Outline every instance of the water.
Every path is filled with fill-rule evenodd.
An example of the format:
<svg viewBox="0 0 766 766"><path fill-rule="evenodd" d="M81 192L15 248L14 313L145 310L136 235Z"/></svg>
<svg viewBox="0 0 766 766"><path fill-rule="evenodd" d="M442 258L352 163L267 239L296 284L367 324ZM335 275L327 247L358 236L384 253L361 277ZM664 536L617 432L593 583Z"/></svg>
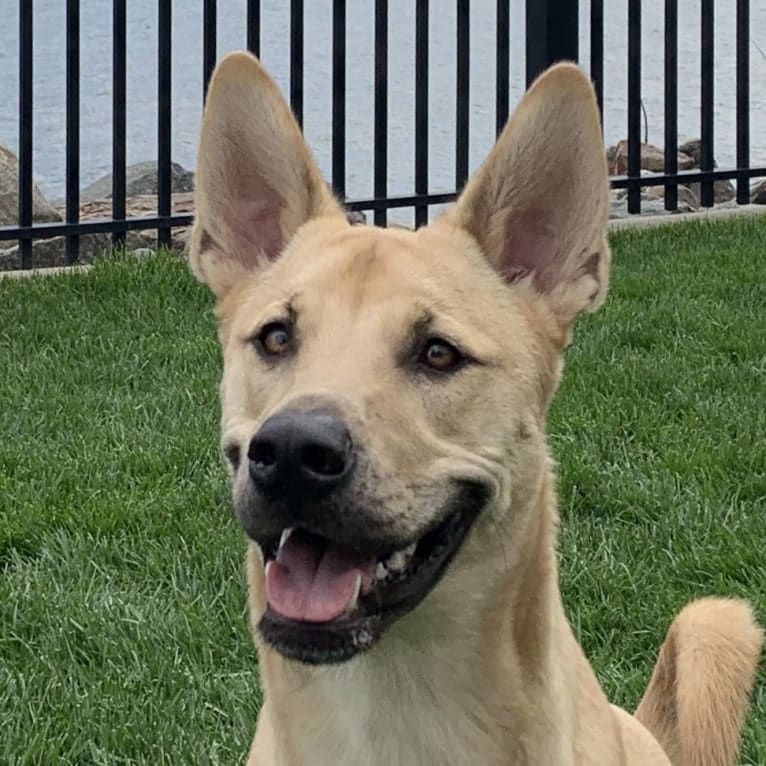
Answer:
<svg viewBox="0 0 766 766"><path fill-rule="evenodd" d="M65 4L60 0L35 1L34 108L34 177L45 194L53 199L63 196L65 161ZM83 187L111 169L111 1L81 0L81 175ZM348 4L347 191L351 198L372 196L373 96L373 0L358 0ZM389 189L392 194L411 194L414 184L414 1L391 0L389 23ZM454 189L455 2L433 1L430 16L430 187L435 191ZM130 0L128 7L128 39L127 154L129 163L156 158L156 84L157 38L156 1ZM202 3L176 0L173 4L173 160L193 169L201 110L202 70ZM331 0L309 0L305 14L305 133L327 178L330 174L331 118ZM471 22L471 169L479 164L494 140L495 0L473 0ZM716 114L715 155L720 167L734 167L735 129L735 0L716 0ZM605 141L612 144L626 135L627 43L627 2L605 2ZM679 140L699 136L699 0L679 0ZM648 116L649 141L663 145L663 0L643 0L643 97ZM0 143L18 149L18 0L0 0L4 22L0 27ZM756 46L766 50L766 0L751 0L751 164L766 164L766 60ZM289 80L289 4L284 0L263 0L262 59L286 93ZM245 0L219 0L218 54L245 46ZM524 1L513 0L511 15L511 104L518 102L524 87ZM589 61L588 3L581 3L581 60Z"/></svg>

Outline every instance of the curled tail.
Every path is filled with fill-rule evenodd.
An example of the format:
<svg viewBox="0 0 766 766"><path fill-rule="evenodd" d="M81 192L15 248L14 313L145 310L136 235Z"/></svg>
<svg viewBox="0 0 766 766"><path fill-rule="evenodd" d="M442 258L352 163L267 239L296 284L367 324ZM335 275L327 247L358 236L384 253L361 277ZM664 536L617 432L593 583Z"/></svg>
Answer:
<svg viewBox="0 0 766 766"><path fill-rule="evenodd" d="M706 597L688 604L674 620L663 644L651 680L635 714L637 719L655 736L675 766L734 766L738 754L741 731L761 651L763 633L755 621L752 610L746 602Z"/></svg>

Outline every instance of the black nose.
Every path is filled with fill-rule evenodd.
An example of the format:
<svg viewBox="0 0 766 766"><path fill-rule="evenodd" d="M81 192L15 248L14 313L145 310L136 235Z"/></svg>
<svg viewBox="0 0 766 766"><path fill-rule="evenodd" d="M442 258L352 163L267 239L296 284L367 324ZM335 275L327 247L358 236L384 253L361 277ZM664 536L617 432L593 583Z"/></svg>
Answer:
<svg viewBox="0 0 766 766"><path fill-rule="evenodd" d="M250 475L257 489L271 500L287 499L295 502L318 500L328 495L338 487L349 473L352 462L352 441L346 425L338 416L327 410L316 410L308 412L288 411L277 414L265 421L250 443L248 453Z"/></svg>

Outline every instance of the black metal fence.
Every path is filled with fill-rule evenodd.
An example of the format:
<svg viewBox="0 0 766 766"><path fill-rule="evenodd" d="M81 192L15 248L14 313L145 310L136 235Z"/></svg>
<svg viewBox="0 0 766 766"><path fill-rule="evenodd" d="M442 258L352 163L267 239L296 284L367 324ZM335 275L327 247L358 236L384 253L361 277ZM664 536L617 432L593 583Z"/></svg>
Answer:
<svg viewBox="0 0 766 766"><path fill-rule="evenodd" d="M170 243L171 228L190 224L192 215L171 215L171 104L172 0L158 0L157 138L158 142L158 176L157 215L126 218L126 0L113 0L112 123L112 211L109 219L80 221L80 70L80 0L66 0L67 17L66 102L66 210L64 222L33 224L33 0L19 0L19 196L18 225L0 227L0 240L19 240L19 268L31 268L33 239L66 236L66 259L72 263L78 260L80 235L111 233L115 247L121 245L130 230L157 229L159 245ZM748 203L750 179L766 175L766 167L750 167L749 82L750 0L736 0L736 169L715 170L713 157L714 119L714 0L700 0L701 145L700 170L679 172L677 164L678 44L678 0L664 0L664 47L665 165L663 175L641 176L641 0L628 0L627 175L612 177L612 187L628 189L628 213L640 213L642 186L665 185L665 209L677 210L679 184L699 183L701 206L713 205L715 181L735 178L737 203ZM374 0L374 153L372 198L347 200L348 209L371 211L376 224L385 224L390 208L413 208L416 226L427 221L429 206L451 202L468 177L471 0L456 0L455 188L437 193L429 188L429 0L415 0L415 114L414 191L405 197L388 194L388 43L390 12L388 0ZM526 82L558 59L579 60L578 0L526 0ZM346 102L346 28L347 0L334 0L332 26L332 185L339 195L345 198ZM510 0L497 0L495 125L499 133L509 114L510 25L518 21L511 18ZM304 95L304 0L290 0L290 103L302 124ZM590 0L590 71L600 104L603 108L604 56L604 0ZM217 0L203 0L203 79L205 90L217 56ZM258 55L261 35L261 0L247 0L246 46Z"/></svg>

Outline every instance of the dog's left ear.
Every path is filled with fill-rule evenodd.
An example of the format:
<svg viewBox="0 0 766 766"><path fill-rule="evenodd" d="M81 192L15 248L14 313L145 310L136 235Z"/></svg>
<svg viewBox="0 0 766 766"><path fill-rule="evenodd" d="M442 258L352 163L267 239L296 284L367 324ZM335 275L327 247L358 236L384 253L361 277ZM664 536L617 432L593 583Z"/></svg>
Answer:
<svg viewBox="0 0 766 766"><path fill-rule="evenodd" d="M608 175L597 106L592 86L583 72L573 64L559 64L546 71L529 89L490 154L469 183L446 219L470 232L478 242L489 261L506 282L527 285L547 298L563 325L569 326L580 311L593 311L603 303L607 288L610 255L605 235L608 217Z"/></svg>
<svg viewBox="0 0 766 766"><path fill-rule="evenodd" d="M210 83L202 126L195 183L195 223L188 257L193 271L221 299L244 278L276 258L301 225L318 216L335 216L339 225L347 225L342 210L332 195L307 147L297 123L277 86L254 56L244 52L235 52L225 57L216 69Z"/></svg>

